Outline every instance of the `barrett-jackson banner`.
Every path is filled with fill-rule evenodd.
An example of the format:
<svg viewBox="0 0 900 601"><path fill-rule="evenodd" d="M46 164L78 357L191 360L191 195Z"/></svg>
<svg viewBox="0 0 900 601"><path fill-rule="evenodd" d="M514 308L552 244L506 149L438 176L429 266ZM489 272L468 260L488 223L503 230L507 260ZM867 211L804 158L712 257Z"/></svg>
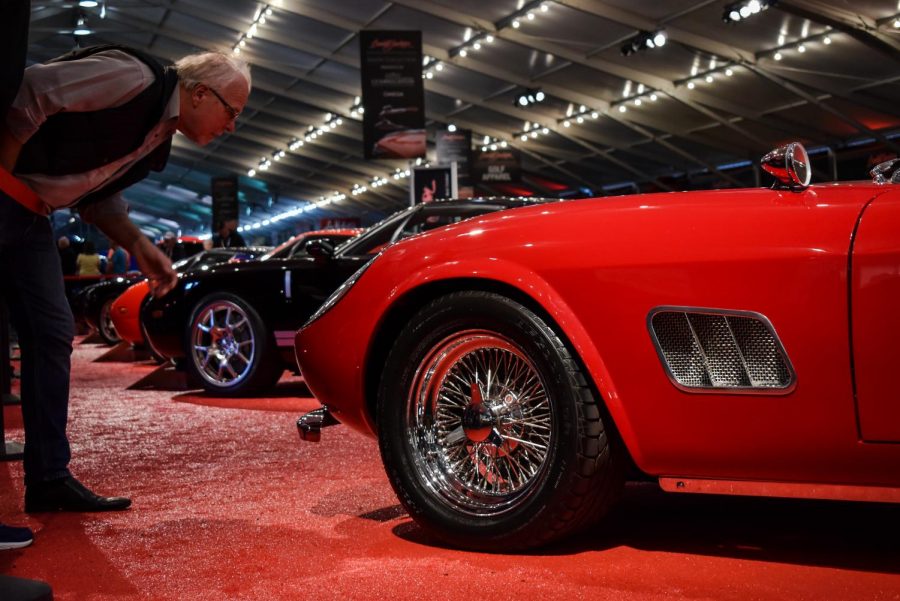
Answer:
<svg viewBox="0 0 900 601"><path fill-rule="evenodd" d="M422 44L420 31L374 31L362 30L360 35L363 117L364 151L366 158L409 158L426 157L426 139L424 105L424 90L422 76Z"/></svg>
<svg viewBox="0 0 900 601"><path fill-rule="evenodd" d="M211 180L212 214L212 231L215 232L219 229L219 224L232 220L238 221L239 215L238 184L237 178L233 176L228 177L216 177Z"/></svg>
<svg viewBox="0 0 900 601"><path fill-rule="evenodd" d="M521 181L521 154L518 149L508 148L484 151L474 151L471 172L472 178L475 183L515 183Z"/></svg>

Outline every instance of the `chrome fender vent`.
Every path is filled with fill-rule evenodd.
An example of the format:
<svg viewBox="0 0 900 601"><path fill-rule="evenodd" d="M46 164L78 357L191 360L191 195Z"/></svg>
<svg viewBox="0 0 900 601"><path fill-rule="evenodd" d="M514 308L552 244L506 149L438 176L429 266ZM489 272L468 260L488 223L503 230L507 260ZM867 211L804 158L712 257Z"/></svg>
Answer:
<svg viewBox="0 0 900 601"><path fill-rule="evenodd" d="M794 388L796 377L788 357L770 322L759 313L713 309L677 307L659 307L648 315L648 325L651 336L667 374L675 386L688 392L717 392L785 394Z"/></svg>

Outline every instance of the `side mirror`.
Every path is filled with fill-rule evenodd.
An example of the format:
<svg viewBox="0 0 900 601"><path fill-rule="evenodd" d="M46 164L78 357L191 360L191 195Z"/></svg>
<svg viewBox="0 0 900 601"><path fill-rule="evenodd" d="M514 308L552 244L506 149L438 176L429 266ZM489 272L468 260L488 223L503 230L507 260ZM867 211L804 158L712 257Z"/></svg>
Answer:
<svg viewBox="0 0 900 601"><path fill-rule="evenodd" d="M761 165L764 170L775 177L782 186L791 190L804 189L810 185L811 173L808 155L801 143L793 142L771 151L761 159Z"/></svg>
<svg viewBox="0 0 900 601"><path fill-rule="evenodd" d="M330 260L334 255L335 246L327 240L323 239L315 239L305 242L304 249L307 254L318 260Z"/></svg>
<svg viewBox="0 0 900 601"><path fill-rule="evenodd" d="M900 184L900 159L892 159L879 164L870 171L874 183L879 184L884 184L888 183L895 184Z"/></svg>

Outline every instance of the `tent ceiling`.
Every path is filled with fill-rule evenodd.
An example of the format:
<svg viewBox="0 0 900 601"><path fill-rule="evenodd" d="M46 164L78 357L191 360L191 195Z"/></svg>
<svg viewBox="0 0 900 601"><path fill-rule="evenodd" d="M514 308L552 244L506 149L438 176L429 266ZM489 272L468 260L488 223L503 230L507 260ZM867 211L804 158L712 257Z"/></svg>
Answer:
<svg viewBox="0 0 900 601"><path fill-rule="evenodd" d="M349 112L360 89L357 31L364 29L422 29L425 53L440 61L443 69L424 82L430 132L454 124L507 142L523 150L524 170L535 177L602 194L604 189L677 188L671 177L688 172L706 172L719 187L743 182L717 166L756 159L772 146L791 139L838 148L854 139L874 138L896 152L899 142L888 136L900 128L900 30L893 24L900 10L898 0L784 0L741 23L723 23L724 0L548 0L545 13L539 3L512 0L270 0L273 13L241 53L253 66L254 88L235 132L200 149L178 135L168 169L126 193L140 213L177 221L186 233L209 229L209 177L241 174L242 201L253 211L243 222L261 220L338 191L348 198L303 215L305 219L333 216L361 216L367 223L407 203L407 183L388 177L406 162L363 160L361 122ZM80 38L80 44L123 43L140 47L166 62L205 48L229 52L266 4L241 0L108 0L96 8L79 8L76 2L33 1L29 59L36 63L70 50L75 42L71 32L79 11L86 15L94 34ZM245 174L263 158L323 122L328 112L341 116L344 124L289 154L253 179ZM623 56L619 48L637 33L664 29L669 39L664 47ZM548 95L544 103L524 109L512 104L517 91L539 87ZM458 52L471 37L490 33L496 41L463 57ZM354 183L366 184L379 175L391 183L357 196L348 195ZM527 121L549 128L550 133L523 143L519 138ZM566 117L583 106L599 115L565 127ZM144 219L144 231L157 232L168 228ZM283 220L277 227L297 228L297 220Z"/></svg>

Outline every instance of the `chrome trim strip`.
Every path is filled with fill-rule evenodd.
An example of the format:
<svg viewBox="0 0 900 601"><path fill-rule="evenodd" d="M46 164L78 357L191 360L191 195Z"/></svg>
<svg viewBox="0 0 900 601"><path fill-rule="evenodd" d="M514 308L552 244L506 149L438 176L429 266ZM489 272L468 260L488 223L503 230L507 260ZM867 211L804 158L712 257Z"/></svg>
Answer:
<svg viewBox="0 0 900 601"><path fill-rule="evenodd" d="M288 269L284 274L284 294L286 299L292 299L292 285L291 287L292 279L292 271Z"/></svg>
<svg viewBox="0 0 900 601"><path fill-rule="evenodd" d="M662 366L669 380L675 387L684 392L698 394L727 394L781 396L792 393L797 386L797 376L789 357L774 327L768 318L760 312L686 306L659 306L650 310L646 321L647 329ZM730 316L752 318L762 323L772 336L779 354L784 362L789 375L789 383L783 387L714 387L686 386L677 380L670 368L659 340L653 327L653 316L666 312L687 314L702 314L726 317ZM704 364L707 364L706 354L698 340L692 325L688 319L689 327L703 357ZM736 345L738 351L743 359L740 346ZM733 336L733 330L729 324L729 329Z"/></svg>
<svg viewBox="0 0 900 601"><path fill-rule="evenodd" d="M891 487L856 485L841 485L816 483L736 480L724 480L697 478L659 477L659 484L664 491L686 493L795 498L896 503L900 503L900 487Z"/></svg>

